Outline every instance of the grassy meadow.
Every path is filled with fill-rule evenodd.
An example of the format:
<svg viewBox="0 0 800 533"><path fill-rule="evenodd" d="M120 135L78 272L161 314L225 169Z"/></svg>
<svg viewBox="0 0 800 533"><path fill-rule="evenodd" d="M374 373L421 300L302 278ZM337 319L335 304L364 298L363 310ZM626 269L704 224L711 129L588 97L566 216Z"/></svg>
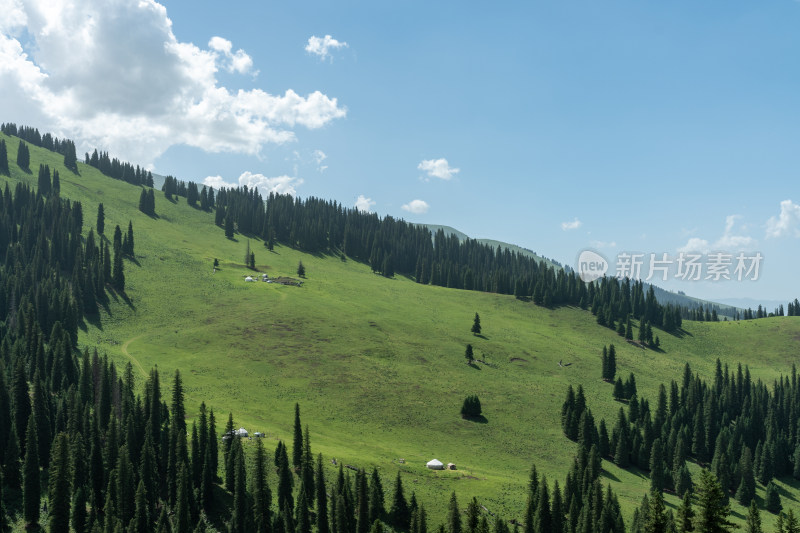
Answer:
<svg viewBox="0 0 800 533"><path fill-rule="evenodd" d="M369 469L377 465L387 489L400 469L406 489L426 504L433 524L443 521L449 493L455 490L462 502L474 496L492 512L521 520L530 465L562 483L576 448L560 430L560 410L568 384L582 384L596 420L604 417L611 427L620 405L611 398L612 386L600 380L600 355L603 345L616 344L618 373L635 373L640 396L655 401L658 384L679 378L685 361L703 376L711 377L717 357L734 368L738 362L747 363L754 377L769 381L790 371L800 345L800 317L784 317L733 323L683 323L687 333L680 338L657 330L663 351L643 350L597 324L589 312L572 308L546 309L505 296L419 285L406 278L387 279L372 273L367 265L332 257L308 255L279 245L270 253L259 239L250 239L259 274L294 276L299 260L305 264L307 277L302 287L244 281L247 236L226 239L210 213L190 208L182 197L175 204L156 191L156 219L137 211L140 188L105 177L89 166L79 164L80 176L62 167L62 156L31 146L32 174L24 173L14 164L18 138L0 135L7 143L12 176L2 181L35 183L39 162L60 170L62 196L82 202L85 232L94 226L98 203L104 203L108 238L116 225L134 224L136 262L125 262L128 301L114 300L80 334L80 345L96 347L122 366L131 360L143 383L149 369L157 364L166 393L176 368L180 370L185 383L187 412L193 417L201 401L214 408L220 432L230 411L238 426L267 433L267 449L274 449L278 439L291 441L294 403L299 401L303 423L310 427L312 450L323 454L333 476L331 459ZM604 462L605 477L618 493L627 520L650 483L645 476ZM459 411L465 395L479 395L486 423L462 420ZM784 507L798 508L798 485L781 483ZM428 471L423 465L432 458L458 465L455 471ZM472 343L479 363L471 367L464 362L465 344ZM484 336L469 333L475 311L480 314ZM771 529L775 517L763 511L764 527ZM747 512L731 500L740 518ZM213 273L213 259L218 258L221 267ZM674 507L678 500L668 495L667 503Z"/></svg>

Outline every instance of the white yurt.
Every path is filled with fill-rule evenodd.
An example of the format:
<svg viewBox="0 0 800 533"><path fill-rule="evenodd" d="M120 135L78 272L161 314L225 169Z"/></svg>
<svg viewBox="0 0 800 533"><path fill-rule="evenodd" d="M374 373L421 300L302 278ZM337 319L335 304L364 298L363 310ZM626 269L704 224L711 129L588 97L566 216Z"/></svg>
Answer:
<svg viewBox="0 0 800 533"><path fill-rule="evenodd" d="M427 468L431 469L440 470L444 469L444 464L437 459L433 459L426 464Z"/></svg>

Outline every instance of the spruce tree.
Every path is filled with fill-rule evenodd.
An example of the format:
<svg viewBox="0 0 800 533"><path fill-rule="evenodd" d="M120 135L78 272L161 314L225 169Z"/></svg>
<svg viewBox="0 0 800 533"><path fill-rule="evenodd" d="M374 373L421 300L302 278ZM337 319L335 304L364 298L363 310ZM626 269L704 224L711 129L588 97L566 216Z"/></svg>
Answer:
<svg viewBox="0 0 800 533"><path fill-rule="evenodd" d="M462 533L460 511L455 492L452 492L447 514L447 533Z"/></svg>
<svg viewBox="0 0 800 533"><path fill-rule="evenodd" d="M755 498L755 491L756 487L751 456L750 449L745 446L742 451L741 457L739 463L739 476L741 480L736 493L736 499L741 505L746 506L749 502Z"/></svg>
<svg viewBox="0 0 800 533"><path fill-rule="evenodd" d="M135 253L134 248L134 235L132 225L132 221L129 221L129 224L126 237L126 241L127 245L124 251L125 255L130 257L134 257Z"/></svg>
<svg viewBox="0 0 800 533"><path fill-rule="evenodd" d="M54 533L69 533L70 527L70 491L70 475L69 440L66 433L61 433L56 437L52 451L49 472L49 532Z"/></svg>
<svg viewBox="0 0 800 533"><path fill-rule="evenodd" d="M243 451L240 440L236 437L232 446L231 451L233 458L234 468L233 505L231 519L231 533L244 533L247 529L247 516L248 512L246 488L246 474Z"/></svg>
<svg viewBox="0 0 800 533"><path fill-rule="evenodd" d="M709 470L703 469L700 474L696 492L698 509L695 516L694 529L701 533L722 533L730 531L735 525L729 521L730 509L729 505L725 504L725 495L722 488L717 479Z"/></svg>
<svg viewBox="0 0 800 533"><path fill-rule="evenodd" d="M23 469L23 515L26 525L26 529L36 529L40 515L40 493L41 489L40 480L40 467L38 453L37 430L37 422L34 415L31 415L27 424L26 439L26 451Z"/></svg>
<svg viewBox="0 0 800 533"><path fill-rule="evenodd" d="M666 533L667 529L667 518L665 510L663 495L660 491L651 490L649 500L649 507L644 529L645 533Z"/></svg>
<svg viewBox="0 0 800 533"><path fill-rule="evenodd" d="M226 238L233 239L234 235L234 223L232 215L229 213L227 213L224 220L224 229Z"/></svg>
<svg viewBox="0 0 800 533"><path fill-rule="evenodd" d="M123 261L123 256L122 243L117 244L116 238L115 237L114 248L112 279L112 283L115 289L121 292L125 292L125 279ZM115 228L119 231L119 225Z"/></svg>
<svg viewBox="0 0 800 533"><path fill-rule="evenodd" d="M271 495L270 490L267 484L267 460L265 451L263 446L262 439L257 439L252 479L253 518L254 530L258 533L268 533L271 523L270 509L271 501Z"/></svg>
<svg viewBox="0 0 800 533"><path fill-rule="evenodd" d="M18 147L17 158L17 165L22 169L29 172L30 158L29 151L27 146L24 141L20 140Z"/></svg>
<svg viewBox="0 0 800 533"><path fill-rule="evenodd" d="M135 495L135 512L128 529L130 533L148 533L150 524L148 504L147 501L146 489L143 480L140 480Z"/></svg>
<svg viewBox="0 0 800 533"><path fill-rule="evenodd" d="M752 499L750 503L744 529L746 533L763 533L760 515L760 513L755 499Z"/></svg>
<svg viewBox="0 0 800 533"><path fill-rule="evenodd" d="M4 486L3 482L2 469L0 469L0 533L7 533L9 526L8 521L8 517L6 513L4 502L3 491L2 489ZM4 146L1 147L4 151Z"/></svg>
<svg viewBox="0 0 800 533"><path fill-rule="evenodd" d="M656 438L653 443L652 448L649 465L650 466L651 492L659 492L663 491L665 483L664 475L665 471L664 458L664 452L660 437Z"/></svg>
<svg viewBox="0 0 800 533"><path fill-rule="evenodd" d="M474 355L473 348L471 344L467 344L466 347L465 354L464 356L467 361L467 364L471 364L474 360Z"/></svg>
<svg viewBox="0 0 800 533"><path fill-rule="evenodd" d="M476 311L471 331L474 335L480 335L481 333L481 324L479 315Z"/></svg>
<svg viewBox="0 0 800 533"><path fill-rule="evenodd" d="M410 519L409 507L404 495L400 472L398 471L395 483L392 502L389 512L389 518L390 522L395 528L404 530L408 528Z"/></svg>
<svg viewBox="0 0 800 533"><path fill-rule="evenodd" d="M297 269L297 273L298 277L305 278L306 274L306 270L302 262L303 261L299 261Z"/></svg>
<svg viewBox="0 0 800 533"><path fill-rule="evenodd" d="M382 519L385 513L384 500L384 494L379 474L376 468L373 468L371 475L370 484L369 518L371 523Z"/></svg>
<svg viewBox="0 0 800 533"><path fill-rule="evenodd" d="M317 533L330 533L328 510L328 498L323 466L322 454L318 454L317 459L317 467L315 470L315 484L317 516Z"/></svg>
<svg viewBox="0 0 800 533"><path fill-rule="evenodd" d="M311 522L306 495L306 491L302 482L298 496L297 505L295 511L295 533L311 533Z"/></svg>
<svg viewBox="0 0 800 533"><path fill-rule="evenodd" d="M764 503L765 509L774 514L781 512L782 506L780 496L777 486L773 481L770 481L766 487L764 499Z"/></svg>
<svg viewBox="0 0 800 533"><path fill-rule="evenodd" d="M103 203L99 203L97 212L96 229L98 235L103 235L104 233L105 216L104 211L104 207Z"/></svg>
<svg viewBox="0 0 800 533"><path fill-rule="evenodd" d="M191 489L191 478L186 463L182 463L179 475L178 487L176 497L175 515L173 531L176 533L190 533L191 529L190 523L190 509L189 492Z"/></svg>
<svg viewBox="0 0 800 533"><path fill-rule="evenodd" d="M690 533L695 530L693 523L695 514L692 505L691 493L687 490L683 495L682 500L677 512L676 523L676 527L677 533Z"/></svg>
<svg viewBox="0 0 800 533"><path fill-rule="evenodd" d="M7 151L5 140L0 140L0 174L8 176L10 175L8 160Z"/></svg>
<svg viewBox="0 0 800 533"><path fill-rule="evenodd" d="M300 412L299 403L295 403L294 427L293 436L292 465L296 472L299 472L302 466L303 458L303 439L302 428L300 418Z"/></svg>
<svg viewBox="0 0 800 533"><path fill-rule="evenodd" d="M608 363L607 361L608 369L608 380L613 381L616 374L616 350L614 345L610 343L608 351Z"/></svg>

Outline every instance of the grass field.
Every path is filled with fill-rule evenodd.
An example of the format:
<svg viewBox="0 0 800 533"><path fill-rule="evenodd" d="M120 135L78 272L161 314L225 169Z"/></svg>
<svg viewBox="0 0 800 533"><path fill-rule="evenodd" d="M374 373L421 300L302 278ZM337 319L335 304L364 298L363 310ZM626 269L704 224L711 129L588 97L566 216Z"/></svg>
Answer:
<svg viewBox="0 0 800 533"><path fill-rule="evenodd" d="M789 371L798 349L800 318L786 317L734 323L685 323L686 334L680 338L660 332L663 354L625 343L613 331L597 326L591 313L574 308L546 309L506 296L423 286L402 278L387 280L357 262L308 255L280 246L270 253L259 240L250 239L259 273L293 276L301 259L308 277L302 287L244 282L246 237L229 240L213 223L213 214L189 208L182 198L175 205L156 192L156 219L138 212L139 188L110 179L80 163L80 176L63 168L61 156L31 146L33 175L21 172L14 162L18 139L0 135L7 142L13 183L19 179L34 185L39 162L60 170L62 196L82 201L86 231L94 224L98 202L104 202L107 234L133 220L137 262L125 262L129 303L113 300L97 325L88 325L79 338L82 345L96 346L121 365L131 361L142 378L156 364L167 387L176 368L183 374L188 412L192 415L202 400L214 408L220 428L231 411L238 425L267 434L269 449L280 439L291 440L294 403L300 402L303 423L309 425L313 452L364 468L378 467L387 488L400 468L406 488L427 504L433 524L443 520L448 494L455 489L462 501L475 495L489 510L521 520L525 497L524 488L531 465L562 482L576 448L560 431L560 408L568 384L582 384L595 417L612 421L619 406L611 397L611 386L599 380L601 346L616 343L619 373L635 372L640 395L654 400L659 383L678 378L686 360L702 375L711 377L716 357L733 366L747 362L754 377L769 381ZM604 463L607 478L618 492L627 519L649 485L646 477ZM458 414L465 395L479 395L487 423L463 421ZM782 484L784 507L798 508L798 486ZM432 458L457 464L457 471L429 471L423 465ZM477 357L487 363L467 366L463 355L466 343L472 343ZM484 338L469 333L475 311L481 314ZM764 527L771 528L775 518L764 512ZM220 260L220 270L212 273L213 258ZM735 512L741 517L746 511L733 502Z"/></svg>

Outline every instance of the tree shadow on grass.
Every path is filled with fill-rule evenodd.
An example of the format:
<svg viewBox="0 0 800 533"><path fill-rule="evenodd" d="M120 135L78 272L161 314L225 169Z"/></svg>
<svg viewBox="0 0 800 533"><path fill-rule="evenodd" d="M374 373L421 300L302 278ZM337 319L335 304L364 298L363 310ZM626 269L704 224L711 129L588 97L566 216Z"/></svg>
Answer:
<svg viewBox="0 0 800 533"><path fill-rule="evenodd" d="M620 482L620 480L617 476L605 469L601 469L602 476L609 480L615 482Z"/></svg>
<svg viewBox="0 0 800 533"><path fill-rule="evenodd" d="M126 303L134 312L136 308L132 301L124 291L118 291L110 287L109 292L111 296L115 302L119 302L120 299Z"/></svg>
<svg viewBox="0 0 800 533"><path fill-rule="evenodd" d="M480 338L484 340L490 340L485 335L481 334L472 334L476 337Z"/></svg>
<svg viewBox="0 0 800 533"><path fill-rule="evenodd" d="M488 420L485 416L481 415L477 415L479 416L462 416L463 419L472 422L483 424L488 424Z"/></svg>
<svg viewBox="0 0 800 533"><path fill-rule="evenodd" d="M84 331L88 331L88 324L102 331L103 329L101 319L99 313L90 314L84 315L83 319L79 325L79 328Z"/></svg>
<svg viewBox="0 0 800 533"><path fill-rule="evenodd" d="M474 361L466 363L468 366L476 370L482 370Z"/></svg>

